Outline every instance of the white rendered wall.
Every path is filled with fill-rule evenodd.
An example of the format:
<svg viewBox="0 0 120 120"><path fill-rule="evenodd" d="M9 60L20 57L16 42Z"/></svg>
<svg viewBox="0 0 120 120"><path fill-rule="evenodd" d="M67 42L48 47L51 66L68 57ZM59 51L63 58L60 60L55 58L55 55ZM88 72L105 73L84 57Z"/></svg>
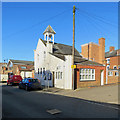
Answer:
<svg viewBox="0 0 120 120"><path fill-rule="evenodd" d="M71 69L72 61L72 55L68 55L66 56L65 67L65 89L72 89L72 67Z"/></svg>
<svg viewBox="0 0 120 120"><path fill-rule="evenodd" d="M72 71L71 67L72 63L72 56L70 55L65 55L66 59L65 61L50 54L48 53L51 52L52 52L52 47L53 47L52 43L49 43L48 47L47 49L47 45L46 47L40 39L38 42L38 44L36 50L34 52L34 58L35 74L35 78L38 78L41 82L42 85L46 85L47 87L48 83L48 80L44 80L43 76L40 74L38 74L38 67L39 69L39 73L41 69L41 68L45 68L46 72L47 74L47 72L51 72L51 74L54 70L54 83L55 87L60 88L68 89L72 89ZM60 72L58 71L62 72L62 79L56 79L56 72ZM52 86L53 81L51 81L53 80L49 81L49 85ZM44 50L46 53L46 58L44 58ZM38 56L39 54L39 58L38 60Z"/></svg>

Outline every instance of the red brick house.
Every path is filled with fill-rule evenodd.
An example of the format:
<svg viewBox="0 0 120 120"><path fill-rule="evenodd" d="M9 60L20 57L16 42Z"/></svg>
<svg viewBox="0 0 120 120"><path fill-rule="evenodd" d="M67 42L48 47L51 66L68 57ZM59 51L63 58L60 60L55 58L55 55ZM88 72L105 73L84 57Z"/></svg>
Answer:
<svg viewBox="0 0 120 120"><path fill-rule="evenodd" d="M23 77L21 78L28 77L33 77L34 79L34 62L32 61L16 60L14 60L10 59L7 65L7 71L6 69L5 73L17 75L21 75Z"/></svg>
<svg viewBox="0 0 120 120"><path fill-rule="evenodd" d="M83 87L99 86L106 84L106 67L102 64L96 62L81 58L77 59L79 58L75 58L76 69L75 70L75 89Z"/></svg>
<svg viewBox="0 0 120 120"><path fill-rule="evenodd" d="M81 46L81 54L83 57L96 62L103 64L106 66L106 83L104 84L118 83L119 81L118 82L119 78L119 76L120 70L119 72L120 66L120 49L118 50L114 50L116 49L112 46L110 47L108 52L105 52L105 38L100 38L99 40L99 44L93 43L92 42L82 45Z"/></svg>
<svg viewBox="0 0 120 120"><path fill-rule="evenodd" d="M119 79L120 81L120 75L119 77L120 71L120 49L116 50L115 50L114 46L110 46L109 51L105 53L105 55L106 63L107 71L106 76L107 74L106 78L107 84L117 83L120 82Z"/></svg>

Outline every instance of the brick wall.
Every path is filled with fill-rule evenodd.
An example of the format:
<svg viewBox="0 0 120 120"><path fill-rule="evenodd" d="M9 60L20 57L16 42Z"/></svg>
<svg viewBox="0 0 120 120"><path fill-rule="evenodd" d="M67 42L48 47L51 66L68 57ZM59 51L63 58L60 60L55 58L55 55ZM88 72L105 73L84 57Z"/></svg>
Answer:
<svg viewBox="0 0 120 120"><path fill-rule="evenodd" d="M114 74L111 76L108 75L108 82L106 83L111 84L120 82L120 71L116 70L108 70L110 71ZM119 72L119 76L115 76L115 72Z"/></svg>
<svg viewBox="0 0 120 120"><path fill-rule="evenodd" d="M99 53L98 55L99 51L99 45L92 43L89 44L90 47L88 48L90 48L89 53L90 57L89 55L89 60L94 60L92 61L98 62L99 60Z"/></svg>
<svg viewBox="0 0 120 120"><path fill-rule="evenodd" d="M104 38L100 38L99 41L99 63L104 64L105 58L105 39ZM97 52L97 51L96 50L96 52Z"/></svg>
<svg viewBox="0 0 120 120"><path fill-rule="evenodd" d="M116 56L114 57L110 57L110 69L113 69L113 65L114 67L116 64L118 70L118 65L120 65L120 56ZM107 61L107 58L106 59Z"/></svg>
<svg viewBox="0 0 120 120"><path fill-rule="evenodd" d="M88 44L81 46L81 53L84 58L88 58Z"/></svg>
<svg viewBox="0 0 120 120"><path fill-rule="evenodd" d="M106 70L104 66L87 66L79 65L78 63L77 68L75 71L76 71L76 79L75 77L76 88L84 87L95 86L100 86L101 84L101 70L104 70L104 85L106 82ZM95 69L95 80L93 81L80 81L80 68L88 68Z"/></svg>
<svg viewBox="0 0 120 120"><path fill-rule="evenodd" d="M91 60L99 63L104 64L105 58L105 39L104 38L100 38L99 41L99 45L95 43L91 43L93 42L86 44L82 45L81 48L81 53L84 58L88 58L89 56L89 60Z"/></svg>

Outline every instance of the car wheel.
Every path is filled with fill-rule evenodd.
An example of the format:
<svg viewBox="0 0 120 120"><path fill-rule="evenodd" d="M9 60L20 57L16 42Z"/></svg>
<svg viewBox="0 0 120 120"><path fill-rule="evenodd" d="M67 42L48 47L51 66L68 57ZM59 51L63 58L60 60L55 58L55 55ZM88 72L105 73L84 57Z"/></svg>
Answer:
<svg viewBox="0 0 120 120"><path fill-rule="evenodd" d="M19 89L21 89L20 85L19 84Z"/></svg>
<svg viewBox="0 0 120 120"><path fill-rule="evenodd" d="M29 91L28 86L26 84L25 90L28 91Z"/></svg>

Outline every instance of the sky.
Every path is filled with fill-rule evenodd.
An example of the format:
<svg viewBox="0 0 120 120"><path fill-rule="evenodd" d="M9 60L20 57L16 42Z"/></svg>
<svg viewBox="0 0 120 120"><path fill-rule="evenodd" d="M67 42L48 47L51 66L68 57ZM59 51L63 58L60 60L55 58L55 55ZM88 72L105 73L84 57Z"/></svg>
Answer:
<svg viewBox="0 0 120 120"><path fill-rule="evenodd" d="M76 9L75 18L75 46L78 51L81 52L81 45L86 43L93 42L98 44L98 39L102 37L106 38L105 39L105 51L109 51L109 46L115 46L116 49L118 49L118 3L116 2L59 2L7 2L3 2L2 5L2 59L0 62L4 60L14 59L17 60L25 60L34 61L34 49L36 49L39 38L44 38L43 33L47 26L50 24L56 33L55 36L55 42L70 45L72 46L73 36L73 12L72 14L73 9L73 5L75 5Z"/></svg>

